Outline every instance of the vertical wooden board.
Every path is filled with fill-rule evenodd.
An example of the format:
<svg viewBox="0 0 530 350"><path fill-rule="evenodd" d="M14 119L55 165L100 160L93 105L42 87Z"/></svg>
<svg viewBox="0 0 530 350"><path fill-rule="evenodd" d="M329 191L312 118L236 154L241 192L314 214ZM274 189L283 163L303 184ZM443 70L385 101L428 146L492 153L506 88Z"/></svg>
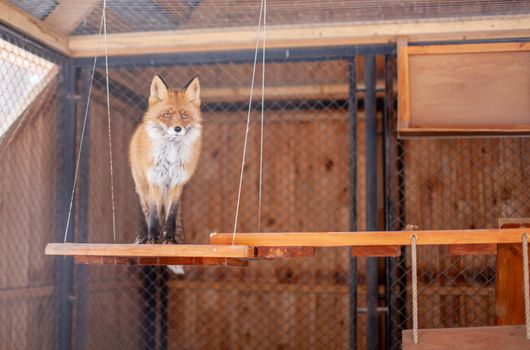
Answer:
<svg viewBox="0 0 530 350"><path fill-rule="evenodd" d="M357 165L357 170L356 177L357 183L356 194L357 216L357 230L364 230L366 226L366 219L365 215L366 209L365 205L366 201L365 171L366 167L366 161L365 157L366 153L365 142L365 117L364 112L357 112L357 122L356 145L357 153L356 157Z"/></svg>
<svg viewBox="0 0 530 350"><path fill-rule="evenodd" d="M2 316L8 318L10 322L0 322L0 334L2 341L2 346L7 349L28 348L29 339L27 335L29 331L27 327L28 313L28 305L24 303L1 304L0 305L4 311Z"/></svg>
<svg viewBox="0 0 530 350"><path fill-rule="evenodd" d="M522 249L520 245L510 244L498 244L497 263L496 288L495 313L496 325L514 325L524 323L524 306L523 283Z"/></svg>
<svg viewBox="0 0 530 350"><path fill-rule="evenodd" d="M524 323L524 293L522 244L499 244L497 248L495 301L495 325L514 325ZM530 223L526 222L522 218L519 225L515 222L511 223L505 222L501 219L499 223L500 228L526 227L530 227Z"/></svg>
<svg viewBox="0 0 530 350"><path fill-rule="evenodd" d="M0 202L0 220L7 229L0 232L0 236L5 242L0 250L4 259L11 262L9 272L0 273L0 286L7 288L27 286L32 283L43 284L53 284L55 263L54 259L46 259L42 253L45 245L48 241L57 239L57 228L55 224L56 206L56 190L57 154L57 138L49 135L55 135L57 128L56 116L58 103L56 99L57 81L52 81L45 92L41 93L9 130L2 137L0 151L0 186L3 190ZM19 270L15 273L11 270L14 265Z"/></svg>
<svg viewBox="0 0 530 350"><path fill-rule="evenodd" d="M317 294L316 292L304 293L296 293L296 302L295 324L293 344L292 348L297 349L313 349L316 343L317 327L316 308Z"/></svg>
<svg viewBox="0 0 530 350"><path fill-rule="evenodd" d="M56 313L55 296L49 295L50 296L38 297L34 297L29 300L22 300L16 303L17 311L21 308L27 308L27 323L26 334L20 334L20 336L17 340L17 346L12 347L14 348L21 345L19 342L28 342L26 349L51 348L56 344L56 338L57 324L54 322L43 322L43 320L49 320ZM23 328L22 327L17 331L21 332Z"/></svg>
<svg viewBox="0 0 530 350"><path fill-rule="evenodd" d="M228 126L215 121L215 115L207 113L203 117L203 149L196 172L186 187L183 201L184 211L184 223L188 242L206 243L207 239L207 231L214 231L224 226L223 223L225 219L221 204L223 201L223 188L228 185L221 179L222 175L223 145L217 141L219 135L225 135L229 130ZM197 213L197 207L203 208L202 214L207 213L210 215L201 215L201 213Z"/></svg>
<svg viewBox="0 0 530 350"><path fill-rule="evenodd" d="M91 288L87 294L86 303L86 309L84 334L83 335L86 343L99 348L104 348L135 347L142 343L141 323L131 322L131 320L140 319L141 305L133 303L137 300L137 290L133 289L115 287L102 283L97 286L98 289Z"/></svg>

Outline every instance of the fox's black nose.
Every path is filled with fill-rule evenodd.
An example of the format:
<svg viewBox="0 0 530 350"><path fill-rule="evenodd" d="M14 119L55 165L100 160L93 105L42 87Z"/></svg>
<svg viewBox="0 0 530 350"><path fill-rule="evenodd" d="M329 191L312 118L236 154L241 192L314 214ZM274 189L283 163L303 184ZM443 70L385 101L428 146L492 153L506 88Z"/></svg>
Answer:
<svg viewBox="0 0 530 350"><path fill-rule="evenodd" d="M179 133L182 129L180 126L177 126L174 128L175 132Z"/></svg>

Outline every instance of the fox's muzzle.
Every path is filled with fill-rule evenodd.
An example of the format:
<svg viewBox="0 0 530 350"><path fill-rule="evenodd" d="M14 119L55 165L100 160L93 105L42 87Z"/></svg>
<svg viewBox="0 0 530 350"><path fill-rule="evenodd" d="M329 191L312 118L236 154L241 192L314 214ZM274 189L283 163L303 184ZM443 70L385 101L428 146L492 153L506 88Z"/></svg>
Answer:
<svg viewBox="0 0 530 350"><path fill-rule="evenodd" d="M177 126L173 127L175 128L169 129L168 128L168 132L170 135L179 136L184 136L186 133L187 129L185 127Z"/></svg>

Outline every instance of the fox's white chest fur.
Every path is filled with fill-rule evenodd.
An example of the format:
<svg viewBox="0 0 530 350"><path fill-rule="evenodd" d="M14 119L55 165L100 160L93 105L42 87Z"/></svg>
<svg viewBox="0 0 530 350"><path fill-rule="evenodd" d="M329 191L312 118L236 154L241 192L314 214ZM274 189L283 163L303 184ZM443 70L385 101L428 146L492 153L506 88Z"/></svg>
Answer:
<svg viewBox="0 0 530 350"><path fill-rule="evenodd" d="M185 135L179 137L169 134L165 127L153 123L147 126L147 133L150 139L151 147L151 154L153 165L148 171L147 178L149 183L157 185L164 191L179 185L184 185L190 178L192 174L187 170L194 157L195 144L199 141L201 132L199 128L190 128Z"/></svg>

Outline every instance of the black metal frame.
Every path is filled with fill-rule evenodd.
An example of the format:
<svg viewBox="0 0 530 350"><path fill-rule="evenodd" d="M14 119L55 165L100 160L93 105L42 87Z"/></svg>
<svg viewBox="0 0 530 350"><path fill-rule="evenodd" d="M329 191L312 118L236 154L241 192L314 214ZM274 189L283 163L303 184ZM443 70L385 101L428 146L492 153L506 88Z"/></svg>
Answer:
<svg viewBox="0 0 530 350"><path fill-rule="evenodd" d="M357 230L357 197L356 193L357 185L357 117L357 96L356 57L353 57L349 65L349 92L348 109L350 125L349 136L349 196L350 194L349 203L349 228L352 232ZM357 259L350 255L349 258L349 298L350 302L349 319L349 349L353 350L357 349L357 276Z"/></svg>

